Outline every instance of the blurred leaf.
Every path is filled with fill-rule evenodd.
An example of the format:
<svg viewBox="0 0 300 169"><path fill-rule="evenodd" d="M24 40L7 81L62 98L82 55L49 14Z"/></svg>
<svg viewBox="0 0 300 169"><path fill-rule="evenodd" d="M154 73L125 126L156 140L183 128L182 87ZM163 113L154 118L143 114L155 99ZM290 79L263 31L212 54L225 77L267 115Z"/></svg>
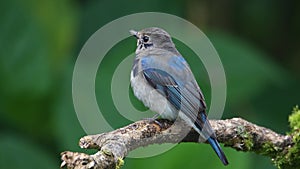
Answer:
<svg viewBox="0 0 300 169"><path fill-rule="evenodd" d="M268 55L244 40L231 35L216 31L209 34L210 39L217 50L223 63L226 74L228 91L226 117L231 117L237 115L257 124L267 126L272 129L282 132L287 131L287 117L290 111L291 107L298 103L299 96L295 94L299 89L295 86L299 86L299 82L295 81L295 78L271 59ZM272 120L270 120L270 116L272 116Z"/></svg>
<svg viewBox="0 0 300 169"><path fill-rule="evenodd" d="M87 1L84 9L82 21L82 27L83 31L81 33L81 45L98 29L103 26L107 23L112 21L120 17L135 13L142 12L150 12L152 11L169 13L170 14L174 14L179 16L184 14L185 1L179 0L173 1L175 0L170 0L160 1L162 0L143 1L143 2L136 0L123 1L111 0L104 0L100 1Z"/></svg>
<svg viewBox="0 0 300 169"><path fill-rule="evenodd" d="M289 32L286 29L287 20L289 13L282 11L284 10L283 6L288 6L290 2L282 1L272 1L268 0L262 1L258 0L249 1L245 2L237 1L238 6L236 15L234 16L238 21L239 24L237 25L238 29L244 33L244 36L248 36L248 38L255 41L255 43L263 46L267 49L276 48L270 51L276 52L274 51L281 52L280 47L282 47L282 41L286 40L284 36L288 36Z"/></svg>
<svg viewBox="0 0 300 169"><path fill-rule="evenodd" d="M267 85L272 84L283 85L283 82L287 82L289 78L284 70L278 66L271 60L270 60L266 54L256 48L245 41L236 37L216 31L210 34L209 33L209 37L218 52L223 64L225 71L227 80L228 94L228 100L230 104L235 103L235 104L243 102L246 99L252 98L257 95L265 89Z"/></svg>
<svg viewBox="0 0 300 169"><path fill-rule="evenodd" d="M79 151L80 149L78 145L79 138L87 134L83 131L83 130L79 122L75 110L74 112L74 107L72 97L72 92L71 88L72 82L72 75L71 77L73 65L72 67L71 63L66 69L65 73L61 76L65 77L62 79L61 91L56 100L54 106L52 110L54 113L52 119L53 128L55 132L56 140L60 141L59 142L59 147L60 151L70 150L75 151Z"/></svg>
<svg viewBox="0 0 300 169"><path fill-rule="evenodd" d="M50 1L44 2L33 0L24 2L22 1L13 0L11 1L0 1L0 8L1 12L0 19L0 76L2 80L0 84L0 101L1 113L3 113L5 121L17 126L22 130L36 134L40 134L49 129L49 108L52 104L51 100L56 93L56 85L61 83L58 80L60 76L59 72L64 64L69 55L71 45L74 38L74 33L76 29L73 29L75 22L73 17L74 11L68 5L68 1Z"/></svg>
<svg viewBox="0 0 300 169"><path fill-rule="evenodd" d="M38 145L35 145L38 143L31 142L19 136L6 133L1 133L0 142L0 168L11 168L15 169L19 168L26 169L39 169L37 168L50 169L57 168L58 164L58 161L54 161L55 158L46 152L43 148Z"/></svg>

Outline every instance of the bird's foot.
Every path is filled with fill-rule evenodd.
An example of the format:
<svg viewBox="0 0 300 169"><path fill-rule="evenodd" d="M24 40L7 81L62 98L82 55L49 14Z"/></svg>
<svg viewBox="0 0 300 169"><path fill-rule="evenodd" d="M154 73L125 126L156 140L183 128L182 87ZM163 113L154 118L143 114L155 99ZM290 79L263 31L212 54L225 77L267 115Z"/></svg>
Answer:
<svg viewBox="0 0 300 169"><path fill-rule="evenodd" d="M151 118L145 118L143 119L149 121L149 123L154 123L160 126L160 128L163 128L165 126L156 119L159 117L159 114L157 114Z"/></svg>

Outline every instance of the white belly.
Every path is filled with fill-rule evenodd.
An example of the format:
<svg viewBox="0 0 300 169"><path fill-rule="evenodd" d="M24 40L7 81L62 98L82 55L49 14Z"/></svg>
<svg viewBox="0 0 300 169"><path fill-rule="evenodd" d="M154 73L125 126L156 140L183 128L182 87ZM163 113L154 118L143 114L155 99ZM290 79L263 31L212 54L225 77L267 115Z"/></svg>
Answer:
<svg viewBox="0 0 300 169"><path fill-rule="evenodd" d="M144 103L144 105L148 107L153 111L160 114L160 115L163 119L174 120L177 118L177 112L173 106L168 102L168 100L151 86L148 83L141 73L136 76L137 77L133 77L133 73L131 73L131 86L133 90L135 96Z"/></svg>

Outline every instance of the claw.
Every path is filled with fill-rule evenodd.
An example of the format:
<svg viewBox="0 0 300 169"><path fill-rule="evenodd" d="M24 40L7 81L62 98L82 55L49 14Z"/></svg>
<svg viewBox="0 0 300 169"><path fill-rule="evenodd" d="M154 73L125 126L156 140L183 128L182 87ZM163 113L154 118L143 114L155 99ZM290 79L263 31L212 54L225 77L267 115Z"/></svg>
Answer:
<svg viewBox="0 0 300 169"><path fill-rule="evenodd" d="M160 116L160 114L156 114L151 118L145 118L142 120L146 120L150 122L148 123L153 123L157 124L160 128L161 129L165 128L164 127L164 125L157 120Z"/></svg>

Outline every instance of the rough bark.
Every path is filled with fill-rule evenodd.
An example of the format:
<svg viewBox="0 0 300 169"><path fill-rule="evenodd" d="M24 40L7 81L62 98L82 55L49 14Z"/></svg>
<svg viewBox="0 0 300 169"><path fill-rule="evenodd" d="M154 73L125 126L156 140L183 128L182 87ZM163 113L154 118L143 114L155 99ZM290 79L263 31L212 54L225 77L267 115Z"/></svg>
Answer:
<svg viewBox="0 0 300 169"><path fill-rule="evenodd" d="M97 149L99 150L96 154L90 155L82 153L76 153L68 151L62 152L61 155L62 162L61 167L80 169L94 168L95 169L108 169L119 168L124 164L123 160L129 152L139 147L146 146L152 144L170 143L191 142L203 142L195 131L191 129L182 121L173 124L166 120L158 120L159 124L148 120L141 120L119 129L106 133L86 136L80 139L79 144L81 148ZM218 141L228 147L234 148L239 151L251 151L269 157L275 161L279 158L284 157L294 145L293 139L293 135L281 135L267 128L261 127L239 118L231 118L233 119L221 120L210 120L211 125L217 136ZM187 135L183 135L182 133L188 133ZM276 165L280 167L281 163Z"/></svg>

